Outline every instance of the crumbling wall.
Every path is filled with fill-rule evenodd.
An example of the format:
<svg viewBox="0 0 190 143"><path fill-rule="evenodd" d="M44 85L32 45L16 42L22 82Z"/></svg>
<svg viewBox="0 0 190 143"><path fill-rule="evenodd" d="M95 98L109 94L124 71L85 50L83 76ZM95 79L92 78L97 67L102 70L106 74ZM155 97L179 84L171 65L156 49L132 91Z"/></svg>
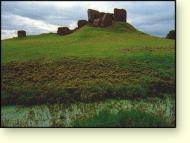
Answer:
<svg viewBox="0 0 190 143"><path fill-rule="evenodd" d="M72 31L67 27L58 27L57 34L60 35L66 35L71 33Z"/></svg>
<svg viewBox="0 0 190 143"><path fill-rule="evenodd" d="M106 27L112 25L112 20L122 22L126 22L126 18L127 14L126 10L122 9L119 9L115 8L114 11L114 13L108 13L100 12L96 10L90 9L89 8L87 12L88 14L88 22L92 25L98 27L96 26L102 27Z"/></svg>
<svg viewBox="0 0 190 143"><path fill-rule="evenodd" d="M26 37L26 31L22 30L19 30L18 32L17 30L17 34L18 38Z"/></svg>

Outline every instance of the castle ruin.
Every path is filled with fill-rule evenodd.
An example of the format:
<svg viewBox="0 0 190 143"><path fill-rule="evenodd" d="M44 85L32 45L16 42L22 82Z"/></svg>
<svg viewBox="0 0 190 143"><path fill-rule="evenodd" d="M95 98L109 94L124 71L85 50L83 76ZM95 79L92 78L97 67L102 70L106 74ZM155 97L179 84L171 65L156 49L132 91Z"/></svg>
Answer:
<svg viewBox="0 0 190 143"><path fill-rule="evenodd" d="M71 33L82 27L87 24L88 24L95 27L107 27L112 25L112 21L122 22L126 22L127 20L127 13L125 9L122 9L114 8L114 13L108 13L100 12L96 10L90 9L87 10L88 17L88 21L86 20L78 20L78 27L73 30L71 30L67 27L58 27L57 34L60 35L66 35ZM17 32L18 37L26 37L26 31L22 30L21 30Z"/></svg>

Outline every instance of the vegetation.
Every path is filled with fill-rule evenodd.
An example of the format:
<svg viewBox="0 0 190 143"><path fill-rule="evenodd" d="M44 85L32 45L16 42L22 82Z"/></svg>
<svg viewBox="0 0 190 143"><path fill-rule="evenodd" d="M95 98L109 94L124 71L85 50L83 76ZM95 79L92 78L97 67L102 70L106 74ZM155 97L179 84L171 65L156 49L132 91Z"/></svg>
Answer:
<svg viewBox="0 0 190 143"><path fill-rule="evenodd" d="M99 114L92 118L84 120L78 120L74 122L74 127L113 127L158 127L167 126L167 124L162 117L158 116L148 113L136 110L133 110L129 111L120 111L116 114L113 114L108 111L101 111Z"/></svg>
<svg viewBox="0 0 190 143"><path fill-rule="evenodd" d="M105 110L109 116L113 116L113 119L109 118L110 122L114 120L114 124L109 125L116 127L115 124L119 125L121 117L117 117L118 113L123 113L125 114L121 115L124 120L126 116L126 113L130 113L134 119L133 111L141 114L134 116L138 116L138 118L134 120L133 124L128 125L132 127L140 127L139 124L145 127L149 126L156 127L175 127L175 101L171 98L167 97L163 99L155 98L151 98L144 100L145 99L139 100L109 100L97 102L89 103L83 103L79 102L69 105L62 104L46 105L37 105L29 107L19 106L2 106L1 125L4 127L80 127L94 127L96 122L100 126L101 122L100 119L96 121L92 122L90 126L86 126L90 123L88 120L92 120L102 115ZM138 123L139 121L139 116L142 118L147 118L151 119L155 117L155 118L159 118L154 121L147 121L144 123L145 119ZM101 127L108 127L108 119L103 117L102 122L105 124ZM143 117L142 113L144 113L148 116Z"/></svg>
<svg viewBox="0 0 190 143"><path fill-rule="evenodd" d="M176 34L175 30L173 30L169 31L169 32L166 37L166 38L171 39L176 39Z"/></svg>
<svg viewBox="0 0 190 143"><path fill-rule="evenodd" d="M117 103L122 99L128 101L128 100L140 102L150 98L154 98L165 101L168 98L175 99L175 40L150 36L137 30L131 25L127 23L123 23L115 22L111 27L103 28L92 27L87 25L67 36L60 36L52 33L48 34L44 34L22 38L15 38L2 40L1 74L2 74L1 102L3 106L4 114L8 114L6 108L18 106L28 110L32 109L36 106L40 108L44 103L47 107L42 110L49 110L56 105L69 107L79 103L78 102L85 104L92 104L100 102L106 102L110 99ZM152 115L145 111L133 110L121 110L116 115L107 110L94 114L92 119L86 118L82 121L78 119L74 122L74 126L96 126L93 124L87 124L93 122L101 126L100 122L104 112L109 117L113 119L114 123L109 126L129 126L119 123L123 119L128 123L128 118L141 118L142 112L145 114L142 124L137 124L138 119L134 120L131 126L173 126L174 115L166 125L164 117L157 118L156 112ZM53 118L47 126L65 126L66 123L54 123ZM6 126L14 125L16 124L8 122L3 118L3 125ZM54 109L48 117L54 118L51 114L54 114ZM67 122L57 118L55 119L63 122ZM154 119L154 122L149 122L149 119ZM36 126L42 126L42 124L33 124ZM88 111L89 116L93 110ZM27 124L24 125L30 126L26 120ZM172 104L172 109L175 109Z"/></svg>
<svg viewBox="0 0 190 143"><path fill-rule="evenodd" d="M174 61L175 55L173 54L174 50L175 42L172 40L162 38L154 37L148 35L133 29L131 25L117 22L112 27L106 28L99 28L95 27L85 26L73 33L69 35L65 36L60 36L56 34L46 34L34 36L29 36L25 38L14 38L2 41L2 63L7 63L13 61L22 61L41 60L45 60L51 61L60 60L64 57L77 57L83 59L94 57L95 58L108 58L114 60L118 60L125 61L129 59L132 60L151 62L154 60L157 64L161 62L159 61L173 63L174 66ZM167 58L168 55L171 58Z"/></svg>

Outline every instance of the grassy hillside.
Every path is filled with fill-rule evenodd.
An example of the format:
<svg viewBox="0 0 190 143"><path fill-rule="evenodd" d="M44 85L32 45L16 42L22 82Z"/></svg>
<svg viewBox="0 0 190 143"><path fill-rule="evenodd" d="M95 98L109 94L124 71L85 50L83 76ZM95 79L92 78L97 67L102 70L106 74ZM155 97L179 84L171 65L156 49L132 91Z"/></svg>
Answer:
<svg viewBox="0 0 190 143"><path fill-rule="evenodd" d="M61 36L54 34L43 34L35 36L28 36L25 38L15 38L2 40L2 64L2 68L1 72L2 76L2 105L6 106L9 105L13 106L17 105L28 106L46 104L51 112L57 109L54 104L64 104L65 108L69 108L79 102L86 104L89 103L106 102L110 99L117 103L120 99L136 101L141 100L149 100L149 98L153 98L164 101L169 98L173 103L175 95L175 41L158 37L154 37L139 31L129 24L125 23L114 22L113 26L106 28L98 28L87 25L69 35ZM170 110L172 113L167 122L168 126L173 126L174 122L174 104L171 103ZM130 112L126 112L122 109L121 113L125 113L134 117L138 112L141 116L141 111L133 110L135 115ZM84 126L89 124L74 121L73 126ZM155 122L153 126L160 126L155 124L159 123L162 126L166 124L161 119ZM98 116L90 120L84 122L98 121L100 117ZM4 125L10 124L4 114ZM147 125L149 114L148 112L145 120L147 127L152 125ZM59 126L53 120L50 126ZM6 113L11 109L12 113L15 112L10 108L5 108ZM155 115L156 117L161 114L156 111ZM165 110L159 109L164 114ZM29 112L23 112L29 116ZM124 119L121 117L116 119L119 120ZM92 111L87 112L90 116ZM115 118L113 117L114 122L113 127L115 124ZM91 122L89 126L94 126ZM134 123L134 127L139 125ZM154 118L151 114L150 119ZM64 116L67 114L64 111ZM51 106L55 107L53 110ZM102 115L100 110L100 116ZM64 122L61 126L66 123Z"/></svg>
<svg viewBox="0 0 190 143"><path fill-rule="evenodd" d="M158 54L164 58L164 55L168 54L172 54L170 48L174 49L174 41L150 36L142 33L133 28L131 25L123 23L114 23L113 27L105 28L99 28L86 26L80 29L74 33L66 36L61 36L54 34L44 34L36 36L29 36L23 39L15 38L2 41L2 62L5 63L12 61L25 61L39 59L57 60L64 57L71 57L73 56L81 58L91 57L100 58L122 58L126 59L126 58L135 56L143 58L144 55L146 58L156 58ZM154 51L158 51L155 53Z"/></svg>

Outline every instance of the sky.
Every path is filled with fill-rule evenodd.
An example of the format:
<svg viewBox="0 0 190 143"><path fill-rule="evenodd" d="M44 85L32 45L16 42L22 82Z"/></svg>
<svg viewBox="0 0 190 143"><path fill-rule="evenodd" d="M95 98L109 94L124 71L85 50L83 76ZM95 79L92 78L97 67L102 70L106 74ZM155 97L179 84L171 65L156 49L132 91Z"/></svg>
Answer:
<svg viewBox="0 0 190 143"><path fill-rule="evenodd" d="M127 10L127 22L131 24L136 28L148 34L156 36L165 37L169 30L175 29L175 5L174 1L138 1L109 1L98 1L84 1L80 2L70 1L72 2L64 1L55 1L57 2L49 1L3 1L1 7L1 39L5 39L10 38L16 36L17 30L25 30L28 35L34 35L51 32L56 32L58 27L63 26L67 26L71 29L77 28L77 21L80 19L88 20L87 9L93 9L98 10L102 12L108 12L113 13L113 8L122 8Z"/></svg>

